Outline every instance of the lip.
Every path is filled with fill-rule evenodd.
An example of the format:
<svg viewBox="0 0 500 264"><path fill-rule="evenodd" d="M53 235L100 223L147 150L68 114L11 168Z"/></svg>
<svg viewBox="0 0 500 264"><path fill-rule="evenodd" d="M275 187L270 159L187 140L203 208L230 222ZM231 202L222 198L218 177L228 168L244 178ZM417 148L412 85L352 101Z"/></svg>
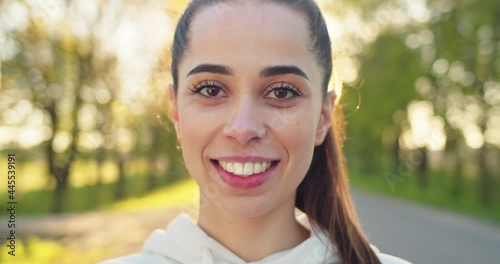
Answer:
<svg viewBox="0 0 500 264"><path fill-rule="evenodd" d="M242 163L249 162L271 162L279 160L277 159L268 158L256 156L224 156L226 157L222 157L211 159L214 160L229 162L238 162Z"/></svg>
<svg viewBox="0 0 500 264"><path fill-rule="evenodd" d="M280 162L277 160L268 159L264 159L256 157L253 157L254 159L247 157L242 158L242 157L235 159L234 157L231 159L220 159L220 161L235 162L272 162L271 167L264 172L263 172L246 177L241 177L229 172L225 171L219 164L218 160L212 159L211 162L214 166L218 174L224 183L232 187L238 189L251 189L259 187L267 181L278 166Z"/></svg>

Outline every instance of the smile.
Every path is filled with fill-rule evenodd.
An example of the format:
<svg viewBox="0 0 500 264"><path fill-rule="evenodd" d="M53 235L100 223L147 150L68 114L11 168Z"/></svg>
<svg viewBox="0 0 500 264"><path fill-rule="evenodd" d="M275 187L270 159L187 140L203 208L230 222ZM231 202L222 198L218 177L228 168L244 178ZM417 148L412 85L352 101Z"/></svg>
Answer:
<svg viewBox="0 0 500 264"><path fill-rule="evenodd" d="M262 173L266 171L272 166L272 162L248 162L242 163L238 162L234 162L218 161L219 165L226 171L235 175L242 177L247 177L256 174Z"/></svg>
<svg viewBox="0 0 500 264"><path fill-rule="evenodd" d="M227 158L224 160L220 160L212 159L211 161L215 168L219 176L225 183L234 188L241 189L248 189L255 188L263 184L271 177L278 166L280 160L275 160L259 158L243 158Z"/></svg>

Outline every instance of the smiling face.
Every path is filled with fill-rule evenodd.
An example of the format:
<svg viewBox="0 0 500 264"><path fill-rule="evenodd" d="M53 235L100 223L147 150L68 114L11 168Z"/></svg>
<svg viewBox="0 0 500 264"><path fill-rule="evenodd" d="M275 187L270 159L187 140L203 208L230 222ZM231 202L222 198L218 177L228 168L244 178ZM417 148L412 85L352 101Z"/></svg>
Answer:
<svg viewBox="0 0 500 264"><path fill-rule="evenodd" d="M201 8L194 16L189 30L189 44L179 67L177 96L171 91L172 118L181 141L183 156L187 169L200 187L202 202L208 202L224 212L235 216L248 217L257 217L284 206L293 206L297 187L303 179L311 163L314 147L321 144L330 126L331 100L322 100L322 71L309 47L309 33L307 19L303 14L285 6L269 2L251 1L235 1L230 4L222 3Z"/></svg>

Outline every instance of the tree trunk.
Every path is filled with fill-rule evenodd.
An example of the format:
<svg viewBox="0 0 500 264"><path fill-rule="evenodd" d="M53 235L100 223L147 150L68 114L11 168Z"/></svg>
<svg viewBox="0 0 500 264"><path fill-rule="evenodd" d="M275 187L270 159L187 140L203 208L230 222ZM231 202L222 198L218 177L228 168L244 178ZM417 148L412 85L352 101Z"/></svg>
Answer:
<svg viewBox="0 0 500 264"><path fill-rule="evenodd" d="M453 179L451 192L451 196L456 199L460 198L464 193L464 175L462 163L460 156L457 153L456 158L457 158L453 174L454 174Z"/></svg>
<svg viewBox="0 0 500 264"><path fill-rule="evenodd" d="M105 152L103 148L101 148L97 151L96 156L96 183L99 189L102 185L103 183L103 179L102 168L105 158Z"/></svg>
<svg viewBox="0 0 500 264"><path fill-rule="evenodd" d="M485 143L479 151L479 189L480 201L483 206L488 207L492 205L493 203L494 191L493 186L494 188L494 182L492 176L488 167L487 158L488 150Z"/></svg>
<svg viewBox="0 0 500 264"><path fill-rule="evenodd" d="M122 154L118 154L117 162L118 166L119 175L115 191L115 199L118 200L123 199L125 196L125 175L124 162L124 158Z"/></svg>
<svg viewBox="0 0 500 264"><path fill-rule="evenodd" d="M56 126L58 122L58 117L55 108L55 104L51 103L46 109L49 113L51 126L54 131L47 145L45 150L46 152L47 162L49 169L49 174L56 179L56 187L52 209L52 213L61 213L63 210L63 203L68 186L69 172L70 165L73 157L69 155L67 160L63 165L56 161L56 154L53 148L53 144L55 136ZM69 150L73 152L73 147Z"/></svg>
<svg viewBox="0 0 500 264"><path fill-rule="evenodd" d="M64 207L63 206L63 202L65 199L65 195L67 191L68 186L69 172L69 168L61 168L55 167L54 170L56 171L57 177L57 182L55 195L54 197L53 208L52 210L55 214L63 212Z"/></svg>
<svg viewBox="0 0 500 264"><path fill-rule="evenodd" d="M147 190L152 190L156 187L157 183L156 181L157 171L157 164L156 164L158 157L158 153L160 148L161 140L160 141L161 134L163 130L160 126L156 125L155 125L151 127L152 133L152 143L151 147L149 161L150 159L149 171L147 187Z"/></svg>
<svg viewBox="0 0 500 264"><path fill-rule="evenodd" d="M418 179L418 186L422 189L426 189L428 186L428 158L427 151L425 147L418 149L419 154L420 162L417 167Z"/></svg>
<svg viewBox="0 0 500 264"><path fill-rule="evenodd" d="M399 140L399 136L398 134L392 146L392 155L393 165L393 169L396 173L399 169L400 165L400 149Z"/></svg>

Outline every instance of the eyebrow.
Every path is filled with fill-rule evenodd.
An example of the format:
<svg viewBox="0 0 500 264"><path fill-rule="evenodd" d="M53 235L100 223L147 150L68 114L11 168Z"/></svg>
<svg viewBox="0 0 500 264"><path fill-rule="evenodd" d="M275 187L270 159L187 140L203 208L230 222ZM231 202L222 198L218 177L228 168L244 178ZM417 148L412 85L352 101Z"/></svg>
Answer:
<svg viewBox="0 0 500 264"><path fill-rule="evenodd" d="M307 74L302 70L296 66L290 65L279 65L277 66L269 66L265 68L265 69L261 71L261 77L269 77L288 74L292 74L300 76L306 79L306 80L310 80Z"/></svg>
<svg viewBox="0 0 500 264"><path fill-rule="evenodd" d="M260 73L260 77L270 77L288 74L292 74L297 75L306 79L306 80L310 80L309 79L308 75L302 70L296 66L290 65L279 65L275 66L269 66L263 69ZM230 67L222 65L210 64L200 64L194 68L188 73L186 77L194 74L201 73L211 73L225 75L230 75L230 76L234 75L233 71Z"/></svg>
<svg viewBox="0 0 500 264"><path fill-rule="evenodd" d="M211 64L200 64L194 68L188 73L186 77L197 73L202 73L204 72L217 74L228 75L233 75L233 72L231 68L227 66Z"/></svg>

